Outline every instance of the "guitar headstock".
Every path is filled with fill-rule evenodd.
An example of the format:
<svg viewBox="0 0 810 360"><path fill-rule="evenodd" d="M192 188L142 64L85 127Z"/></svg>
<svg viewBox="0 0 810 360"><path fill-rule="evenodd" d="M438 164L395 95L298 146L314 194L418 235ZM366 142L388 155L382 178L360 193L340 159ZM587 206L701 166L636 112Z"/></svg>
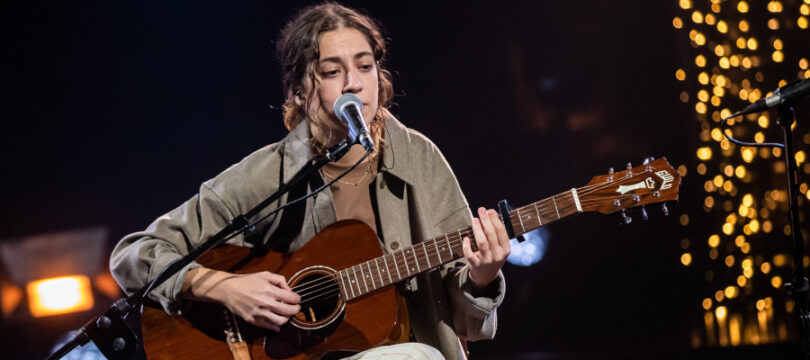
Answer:
<svg viewBox="0 0 810 360"><path fill-rule="evenodd" d="M644 164L631 168L629 163L626 170L614 172L612 168L608 174L596 176L585 186L577 189L583 211L592 211L609 214L627 209L651 204L677 200L681 181L680 175L663 157L656 160L646 159ZM646 210L642 213L646 218ZM629 218L625 218L625 222L629 222Z"/></svg>

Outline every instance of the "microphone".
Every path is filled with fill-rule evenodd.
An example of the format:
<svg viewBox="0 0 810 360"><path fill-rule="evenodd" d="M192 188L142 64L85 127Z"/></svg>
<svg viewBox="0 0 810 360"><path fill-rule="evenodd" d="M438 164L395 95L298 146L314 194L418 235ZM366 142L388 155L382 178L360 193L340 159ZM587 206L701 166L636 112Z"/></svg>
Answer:
<svg viewBox="0 0 810 360"><path fill-rule="evenodd" d="M805 79L803 80L797 80L777 89L771 96L756 101L742 110L723 119L724 121L738 116L763 111L769 108L781 105L786 102L800 99L806 96L810 95L810 79Z"/></svg>
<svg viewBox="0 0 810 360"><path fill-rule="evenodd" d="M366 150L370 152L374 150L374 145L366 125L363 119L362 112L363 105L361 99L356 95L352 93L346 93L337 99L334 104L333 109L336 116L348 124L350 142L361 144Z"/></svg>

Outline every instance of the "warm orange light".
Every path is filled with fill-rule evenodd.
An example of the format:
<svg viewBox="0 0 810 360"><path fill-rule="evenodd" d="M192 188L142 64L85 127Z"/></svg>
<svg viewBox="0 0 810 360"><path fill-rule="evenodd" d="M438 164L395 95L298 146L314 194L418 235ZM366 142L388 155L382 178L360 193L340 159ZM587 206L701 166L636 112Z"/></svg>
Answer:
<svg viewBox="0 0 810 360"><path fill-rule="evenodd" d="M688 266L690 265L692 261L692 257L690 253L684 253L681 257L681 262L684 266Z"/></svg>
<svg viewBox="0 0 810 360"><path fill-rule="evenodd" d="M711 159L712 155L712 152L710 147L702 147L697 150L697 155L700 160L707 160Z"/></svg>
<svg viewBox="0 0 810 360"><path fill-rule="evenodd" d="M46 279L35 281L27 284L26 288L29 301L29 306L32 316L37 317L41 317L88 310L93 307L93 300L89 277L82 275L70 276Z"/></svg>
<svg viewBox="0 0 810 360"><path fill-rule="evenodd" d="M0 303L2 306L2 311L3 317L7 317L16 310L21 301L23 297L22 290L18 287L10 283L3 283L0 287Z"/></svg>

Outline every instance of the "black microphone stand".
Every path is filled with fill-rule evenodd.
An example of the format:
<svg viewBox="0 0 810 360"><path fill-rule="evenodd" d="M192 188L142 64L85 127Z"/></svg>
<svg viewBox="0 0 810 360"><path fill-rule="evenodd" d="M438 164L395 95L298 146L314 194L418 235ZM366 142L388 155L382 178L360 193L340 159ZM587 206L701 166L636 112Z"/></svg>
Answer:
<svg viewBox="0 0 810 360"><path fill-rule="evenodd" d="M788 295L794 298L796 312L800 327L800 333L803 359L810 359L810 286L804 272L803 260L805 252L804 245L800 228L797 199L798 193L798 172L792 140L793 139L791 127L796 120L794 108L795 100L780 105L778 122L783 128L785 151L785 157L788 187L788 198L790 227L794 245L793 257L794 267L791 282L786 282L784 286Z"/></svg>
<svg viewBox="0 0 810 360"><path fill-rule="evenodd" d="M131 296L119 299L101 315L89 321L66 343L45 359L51 360L60 359L76 347L81 346L92 340L107 359L130 359L135 355L140 341L133 331L126 323L124 319L132 310L138 308L143 302L151 291L185 267L206 251L215 247L240 234L247 234L255 230L255 222L251 223L249 219L256 215L269 205L277 200L299 182L328 163L341 158L349 149L351 145L346 139L329 149L324 155L311 162L300 171L287 183L280 185L278 190L245 214L240 214L230 221L228 225L202 244L183 257L171 263L154 279Z"/></svg>

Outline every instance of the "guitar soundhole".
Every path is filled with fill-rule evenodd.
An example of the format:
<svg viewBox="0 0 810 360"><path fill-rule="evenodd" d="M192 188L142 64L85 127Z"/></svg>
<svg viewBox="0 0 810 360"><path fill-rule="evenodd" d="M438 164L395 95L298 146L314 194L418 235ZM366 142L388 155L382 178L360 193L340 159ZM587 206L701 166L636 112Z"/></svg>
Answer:
<svg viewBox="0 0 810 360"><path fill-rule="evenodd" d="M341 298L338 283L335 279L336 273L333 269L322 266L314 266L301 271L290 279L290 286L301 298L301 312L292 317L290 322L297 327L308 330L321 328L331 323L339 317L346 305Z"/></svg>

